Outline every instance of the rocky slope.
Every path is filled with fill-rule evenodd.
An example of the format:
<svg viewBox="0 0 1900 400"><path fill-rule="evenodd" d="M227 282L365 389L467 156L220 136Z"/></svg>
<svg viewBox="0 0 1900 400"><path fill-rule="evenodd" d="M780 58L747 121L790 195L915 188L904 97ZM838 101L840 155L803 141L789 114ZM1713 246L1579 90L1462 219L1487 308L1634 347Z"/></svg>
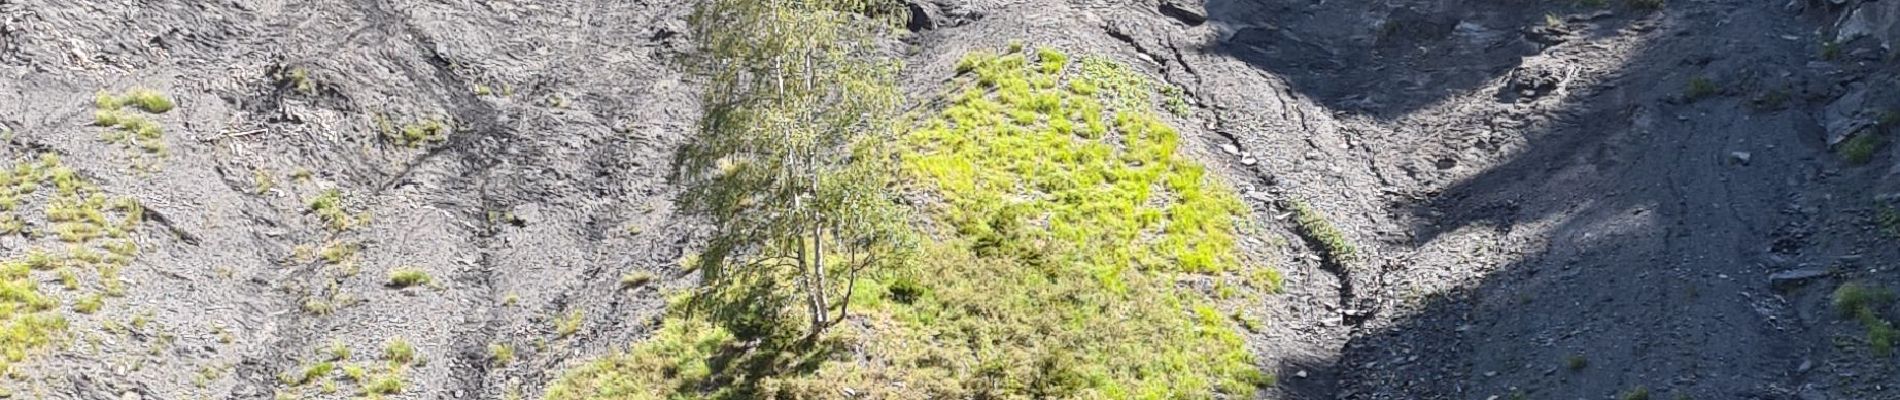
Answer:
<svg viewBox="0 0 1900 400"><path fill-rule="evenodd" d="M1259 304L1269 326L1248 341L1280 381L1263 398L1599 398L1636 391L1693 398L1895 398L1892 359L1870 351L1866 324L1837 314L1832 294L1845 281L1895 287L1892 203L1895 145L1848 151L1856 137L1885 138L1882 114L1898 107L1887 50L1893 4L1798 0L1784 5L1743 1L1607 2L1197 0L915 1L905 85L918 101L934 95L963 54L1017 40L1119 59L1183 90L1189 109L1173 121L1196 156L1245 193L1263 230L1244 240L1286 272L1288 292ZM50 152L105 192L143 204L137 256L120 274L127 288L92 314L69 314L73 342L19 364L0 387L25 398L262 398L281 393L328 399L357 390L287 389L285 376L332 357L338 344L354 356L335 363L401 377L406 398L533 398L562 369L650 335L666 289L693 285L678 263L699 226L670 212L669 153L691 128L696 108L691 82L669 64L686 39L678 2L589 0L457 2L340 0L221 2L0 0L0 116L9 168ZM149 118L163 128L163 154L101 140L116 128L93 126L97 91L161 90L178 106ZM1359 257L1335 257L1288 212L1292 203L1310 204L1357 245ZM420 362L396 372L375 370L390 340L412 342ZM60 246L57 237L0 236L0 257ZM35 275L65 305L106 284L90 274L80 290L60 291L53 274ZM391 270L425 270L431 284L392 288ZM623 288L618 277L643 270L659 277L656 285ZM494 363L496 345L513 350L510 363ZM312 207L331 188L339 206ZM29 213L28 230L52 226Z"/></svg>

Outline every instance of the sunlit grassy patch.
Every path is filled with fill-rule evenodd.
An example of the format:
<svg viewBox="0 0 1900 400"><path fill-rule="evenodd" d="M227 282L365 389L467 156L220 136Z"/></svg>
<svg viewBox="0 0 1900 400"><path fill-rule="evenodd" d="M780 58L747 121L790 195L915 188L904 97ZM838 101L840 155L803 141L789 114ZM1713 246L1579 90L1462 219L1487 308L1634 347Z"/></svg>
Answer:
<svg viewBox="0 0 1900 400"><path fill-rule="evenodd" d="M135 154L132 158L134 168L143 171L156 169L158 160L168 155L168 149L163 128L158 123L147 118L145 114L161 114L171 111L176 105L163 93L147 88L133 88L120 97L103 90L94 95L94 125L109 128L101 134L102 140L127 148L141 150L144 154Z"/></svg>
<svg viewBox="0 0 1900 400"><path fill-rule="evenodd" d="M1184 280L1213 278L1219 297L1251 296L1280 290L1277 272L1244 262L1235 239L1247 207L1202 166L1179 154L1180 135L1156 115L1157 86L1123 64L1089 56L1074 63L1058 50L1043 49L972 54L957 65L960 77L947 106L919 119L901 138L901 187L923 200L920 230L929 237L913 265L860 278L850 304L856 316L817 343L792 343L773 328L800 324L797 305L776 309L752 298L681 297L654 336L626 351L580 365L548 387L549 399L626 398L1185 398L1247 397L1274 379L1258 369L1239 332L1240 325L1260 326L1251 316L1218 307L1215 300L1184 289ZM752 297L782 297L790 280L761 276ZM685 304L715 305L697 313Z"/></svg>
<svg viewBox="0 0 1900 400"><path fill-rule="evenodd" d="M136 257L137 247L127 237L142 219L143 209L130 199L112 199L69 167L64 166L56 155L46 154L35 160L14 160L0 166L0 222L6 222L1 235L24 235L30 245L24 248L0 249L0 384L9 381L13 364L25 362L62 340L71 316L98 312L107 305L105 297L122 295L125 289L117 274ZM67 294L66 301L40 284L56 280ZM95 279L82 278L82 271L98 271ZM70 300L70 315L59 306ZM102 291L85 291L96 287Z"/></svg>

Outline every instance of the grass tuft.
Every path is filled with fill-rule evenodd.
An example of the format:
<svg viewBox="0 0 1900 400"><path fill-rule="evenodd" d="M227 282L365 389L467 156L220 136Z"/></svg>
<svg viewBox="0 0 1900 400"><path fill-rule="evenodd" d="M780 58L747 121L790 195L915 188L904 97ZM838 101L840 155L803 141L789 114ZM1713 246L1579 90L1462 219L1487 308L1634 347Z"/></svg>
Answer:
<svg viewBox="0 0 1900 400"><path fill-rule="evenodd" d="M388 286L399 289L428 284L431 282L432 278L426 271L413 267L400 267L389 272L389 279Z"/></svg>
<svg viewBox="0 0 1900 400"><path fill-rule="evenodd" d="M1650 392L1648 388L1644 386L1638 386L1620 395L1620 399L1625 400L1650 400Z"/></svg>
<svg viewBox="0 0 1900 400"><path fill-rule="evenodd" d="M514 358L514 347L505 343L498 342L489 344L490 360L497 366L507 366Z"/></svg>
<svg viewBox="0 0 1900 400"><path fill-rule="evenodd" d="M1887 140L1881 135L1874 132L1863 132L1841 143L1839 152L1842 158L1847 162L1854 165L1866 164L1872 160L1879 149L1885 146Z"/></svg>
<svg viewBox="0 0 1900 400"><path fill-rule="evenodd" d="M634 271L623 275L620 279L621 287L627 289L633 289L645 286L655 279L655 275L649 272L643 271Z"/></svg>
<svg viewBox="0 0 1900 400"><path fill-rule="evenodd" d="M384 359L393 363L403 365L409 364L415 361L415 348L405 339L398 337L386 342L384 350Z"/></svg>
<svg viewBox="0 0 1900 400"><path fill-rule="evenodd" d="M1304 202L1296 200L1289 202L1289 208L1297 226L1304 235L1319 244L1322 251L1339 261L1349 261L1356 257L1358 250L1335 226L1316 210L1312 208Z"/></svg>
<svg viewBox="0 0 1900 400"><path fill-rule="evenodd" d="M134 106L148 113L159 114L165 113L173 109L174 105L172 101L160 92L146 88L133 88L126 96L124 100L127 104Z"/></svg>
<svg viewBox="0 0 1900 400"><path fill-rule="evenodd" d="M580 310L576 309L571 311L563 317L555 319L555 327L558 338L565 338L571 336L579 331L584 322L584 313Z"/></svg>
<svg viewBox="0 0 1900 400"><path fill-rule="evenodd" d="M1699 100L1717 94L1721 89L1712 81L1706 77L1696 76L1689 80L1684 92L1684 97L1691 101Z"/></svg>
<svg viewBox="0 0 1900 400"><path fill-rule="evenodd" d="M1877 356L1885 357L1891 354L1896 332L1892 324L1884 318L1881 311L1892 304L1895 296L1893 291L1886 288L1871 286L1861 282L1849 282L1837 288L1833 295L1833 304L1842 317L1857 319L1868 331L1869 350Z"/></svg>

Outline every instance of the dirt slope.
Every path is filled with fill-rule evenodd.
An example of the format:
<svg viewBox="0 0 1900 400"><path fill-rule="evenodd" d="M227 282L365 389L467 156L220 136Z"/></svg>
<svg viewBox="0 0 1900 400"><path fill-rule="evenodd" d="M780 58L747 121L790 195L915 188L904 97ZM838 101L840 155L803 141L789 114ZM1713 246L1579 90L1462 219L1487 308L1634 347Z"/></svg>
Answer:
<svg viewBox="0 0 1900 400"><path fill-rule="evenodd" d="M1257 221L1246 245L1287 272L1288 293L1260 304L1270 326L1248 340L1282 382L1262 397L1370 399L1602 398L1638 388L1694 398L1897 398L1891 359L1868 352L1862 325L1836 316L1828 294L1849 279L1895 286L1893 241L1873 228L1895 158L1889 145L1865 165L1843 162L1824 125L1898 106L1888 59L1874 38L1823 46L1860 2L1671 1L1661 9L1492 0L1323 2L1296 0L918 0L905 85L916 99L928 99L964 53L1016 40L1116 58L1183 89L1192 107L1173 121L1193 145L1183 146L1247 195ZM422 361L401 373L405 398L531 398L562 368L644 338L663 305L661 290L693 284L677 264L695 235L695 222L673 216L666 176L672 150L696 118L692 87L668 61L686 41L679 2L590 0L459 2L340 0L216 2L0 0L0 119L7 167L49 151L110 194L135 197L147 209L138 258L122 273L129 289L93 314L70 315L80 350L47 352L0 385L25 398L197 398L340 397L356 391L289 386L281 376L326 359L333 342L352 350L344 365L374 365L392 338L413 342ZM165 128L163 157L100 141L110 128L92 126L95 91L161 90L179 106L152 119ZM1328 256L1285 210L1294 200L1313 205L1361 250L1355 259ZM333 228L309 204L335 188L353 225ZM0 258L59 245L49 238L0 237ZM387 273L404 266L428 272L433 284L394 289ZM1767 275L1796 268L1824 269L1827 276L1774 288ZM453 128L412 148L393 138L432 122ZM660 284L626 290L617 278L637 270L659 274ZM510 363L490 360L497 344L515 351ZM67 305L87 292L47 290ZM358 248L325 261L325 248Z"/></svg>

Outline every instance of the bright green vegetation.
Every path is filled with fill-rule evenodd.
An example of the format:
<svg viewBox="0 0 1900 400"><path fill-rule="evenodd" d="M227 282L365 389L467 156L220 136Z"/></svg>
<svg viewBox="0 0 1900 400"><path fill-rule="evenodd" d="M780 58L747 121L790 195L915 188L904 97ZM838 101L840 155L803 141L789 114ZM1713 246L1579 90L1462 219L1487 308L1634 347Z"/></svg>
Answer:
<svg viewBox="0 0 1900 400"><path fill-rule="evenodd" d="M1689 80L1684 92L1684 97L1689 100L1698 100L1718 93L1720 89L1715 83L1706 77L1696 76Z"/></svg>
<svg viewBox="0 0 1900 400"><path fill-rule="evenodd" d="M1885 357L1892 353L1893 342L1896 338L1896 331L1892 323L1888 321L1879 313L1894 301L1894 293L1889 289L1872 286L1859 282L1849 282L1839 287L1833 294L1833 304L1843 317L1855 319L1868 329L1868 338L1870 350L1877 356Z"/></svg>
<svg viewBox="0 0 1900 400"><path fill-rule="evenodd" d="M1857 165L1864 164L1871 161L1878 150L1886 144L1885 136L1875 132L1863 132L1841 143L1839 153L1844 160L1851 164Z"/></svg>
<svg viewBox="0 0 1900 400"><path fill-rule="evenodd" d="M74 313L91 314L104 309L107 297L122 296L126 290L118 274L136 258L138 248L129 237L143 219L143 208L130 198L111 198L62 163L57 155L45 154L34 160L13 160L0 166L0 235L19 235L29 240L24 248L0 249L0 384L13 377L5 371L42 353L46 347L64 341L69 316L59 310L60 304L70 299ZM59 280L68 294L50 293L41 289L41 281ZM80 276L87 271L95 273L89 280Z"/></svg>
<svg viewBox="0 0 1900 400"><path fill-rule="evenodd" d="M282 76L283 82L299 93L306 95L311 95L315 93L315 83L310 77L309 71L304 68L292 68Z"/></svg>
<svg viewBox="0 0 1900 400"><path fill-rule="evenodd" d="M125 103L136 107L146 112L154 114L161 114L170 111L174 106L171 100L159 92L146 88L134 88L125 95L121 100Z"/></svg>
<svg viewBox="0 0 1900 400"><path fill-rule="evenodd" d="M159 92L144 88L135 88L120 97L101 90L95 97L94 125L110 128L101 136L105 141L125 147L139 149L152 157L163 157L169 153L164 140L164 130L160 125L140 113L126 110L127 106L145 114L162 114L175 108L172 101ZM142 172L156 167L156 162L142 157L135 157L133 166Z"/></svg>
<svg viewBox="0 0 1900 400"><path fill-rule="evenodd" d="M351 350L346 344L339 340L332 341L332 342L327 350L328 355L331 361L344 361L349 359L351 355Z"/></svg>
<svg viewBox="0 0 1900 400"><path fill-rule="evenodd" d="M406 384L404 380L409 367L418 361L414 347L401 338L393 338L386 343L382 360L349 361L350 355L349 348L337 340L319 351L328 359L304 365L297 366L280 374L279 379L289 388L277 392L277 398L309 398L301 395L314 385L318 393L329 394L339 392L343 387L338 383L345 381L356 385L356 393L367 399L380 399L387 395L401 393Z"/></svg>
<svg viewBox="0 0 1900 400"><path fill-rule="evenodd" d="M1345 236L1320 213L1302 201L1294 200L1288 202L1291 211L1296 225L1303 235L1316 242L1324 252L1338 262L1349 261L1356 257L1358 251Z"/></svg>
<svg viewBox="0 0 1900 400"><path fill-rule="evenodd" d="M426 144L446 141L448 135L453 129L453 123L439 118L430 118L405 124L398 128L386 117L378 113L373 120L383 136L400 145L407 147L419 147Z"/></svg>
<svg viewBox="0 0 1900 400"><path fill-rule="evenodd" d="M585 320L583 311L576 309L555 320L555 329L558 337L563 338L569 337L578 332L583 325Z"/></svg>
<svg viewBox="0 0 1900 400"><path fill-rule="evenodd" d="M370 218L367 212L353 214L345 210L341 190L332 188L324 190L309 201L309 208L328 229L337 232L342 232L367 222Z"/></svg>
<svg viewBox="0 0 1900 400"><path fill-rule="evenodd" d="M415 353L414 347L404 339L400 338L393 338L385 344L384 355L385 359L401 364L408 364L414 361Z"/></svg>
<svg viewBox="0 0 1900 400"><path fill-rule="evenodd" d="M1059 51L1046 49L972 54L958 64L960 90L934 115L919 117L899 141L902 187L921 199L920 254L911 263L862 276L850 301L851 321L812 342L800 341L802 305L758 300L791 298L796 275L760 273L749 282L755 293L691 292L675 298L659 332L630 349L574 368L548 387L548 399L625 398L846 398L839 388L852 388L861 398L1246 398L1274 379L1260 371L1237 329L1252 317L1226 310L1225 302L1181 289L1183 279L1213 279L1234 305L1280 288L1279 274L1244 261L1235 241L1247 208L1226 186L1177 151L1182 138L1155 113L1160 96L1154 84L1124 65L1088 56L1075 63Z"/></svg>
<svg viewBox="0 0 1900 400"><path fill-rule="evenodd" d="M431 277L427 272L414 267L400 267L389 272L389 281L388 286L396 288L406 288L419 285L429 284L431 281Z"/></svg>
<svg viewBox="0 0 1900 400"><path fill-rule="evenodd" d="M319 362L306 366L300 372L286 374L279 377L287 384L293 386L300 386L316 382L326 377L334 370L335 366L333 363L327 361L323 362Z"/></svg>
<svg viewBox="0 0 1900 400"><path fill-rule="evenodd" d="M510 344L499 342L489 344L490 360L497 366L507 366L514 358L514 349Z"/></svg>

